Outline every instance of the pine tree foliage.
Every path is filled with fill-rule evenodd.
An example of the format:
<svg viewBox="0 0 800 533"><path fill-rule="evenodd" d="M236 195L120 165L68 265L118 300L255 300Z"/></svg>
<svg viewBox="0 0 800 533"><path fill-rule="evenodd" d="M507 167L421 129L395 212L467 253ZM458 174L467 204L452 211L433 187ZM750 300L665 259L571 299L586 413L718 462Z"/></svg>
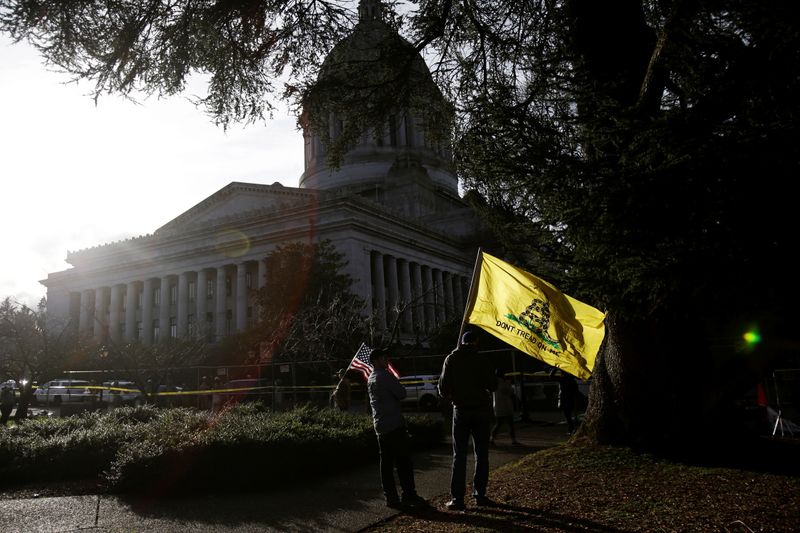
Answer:
<svg viewBox="0 0 800 533"><path fill-rule="evenodd" d="M256 299L259 312L259 321L251 336L259 351L276 360L335 362L345 354L351 354L368 336L368 319L364 316L365 302L359 297L351 292L353 279L342 271L345 266L344 256L337 251L330 241L324 240L317 243L292 242L278 247L267 257L267 275L264 286L258 290Z"/></svg>
<svg viewBox="0 0 800 533"><path fill-rule="evenodd" d="M170 96L184 93L191 75L202 74L208 82L207 93L196 100L216 123L226 126L236 122L251 122L261 119L274 108L275 98L298 89L287 81L296 79L316 70L326 52L352 28L354 14L343 2L323 0L246 0L242 1L146 0L136 2L112 0L69 2L54 0L3 0L0 4L0 29L16 40L27 40L37 48L51 65L70 73L75 78L93 82L95 99L103 94Z"/></svg>
<svg viewBox="0 0 800 533"><path fill-rule="evenodd" d="M597 367L591 420L597 440L658 439L686 421L683 411L701 408L695 420L716 419L754 378L742 378L740 370L753 362L740 349L740 334L754 323L763 330L762 356L789 352L797 338L792 309L800 295L792 276L795 250L794 187L800 165L797 148L800 83L800 7L788 0L618 0L420 0L396 9L387 5L391 21L430 63L434 80L455 111L454 153L463 182L504 239L510 258L535 272L543 269L566 291L609 311L609 337ZM146 2L0 0L0 31L32 42L52 64L96 83L97 93L143 91L165 96L183 91L188 73L208 73L211 83L202 103L218 123L260 118L279 92L301 104L313 95L323 56L355 25L354 3L298 0L232 2L152 1ZM367 88L346 87L342 113L357 116ZM281 91L275 79L282 74L289 80ZM396 87L397 95L414 94L409 87ZM690 390L703 390L689 405Z"/></svg>

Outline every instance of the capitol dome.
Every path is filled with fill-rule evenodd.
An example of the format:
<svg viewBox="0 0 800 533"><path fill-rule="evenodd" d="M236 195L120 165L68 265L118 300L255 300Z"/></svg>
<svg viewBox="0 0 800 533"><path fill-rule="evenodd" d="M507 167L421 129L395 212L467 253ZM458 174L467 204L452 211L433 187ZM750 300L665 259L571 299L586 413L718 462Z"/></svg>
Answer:
<svg viewBox="0 0 800 533"><path fill-rule="evenodd" d="M350 34L333 48L324 62L316 83L305 95L302 121L305 143L305 170L300 180L300 186L309 189L340 190L369 197L387 205L407 204L409 214L423 214L434 209L435 196L458 197L457 179L453 171L449 147L451 107L439 91L422 56L385 21L379 0L360 0L359 21Z"/></svg>

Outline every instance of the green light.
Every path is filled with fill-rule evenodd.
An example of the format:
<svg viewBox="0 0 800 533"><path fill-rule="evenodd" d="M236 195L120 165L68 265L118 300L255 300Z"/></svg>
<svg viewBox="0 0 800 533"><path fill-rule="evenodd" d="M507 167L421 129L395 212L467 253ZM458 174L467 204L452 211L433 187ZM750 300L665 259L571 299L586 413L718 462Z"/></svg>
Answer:
<svg viewBox="0 0 800 533"><path fill-rule="evenodd" d="M743 337L746 343L751 346L755 345L761 342L761 336L756 330L752 330L744 333Z"/></svg>

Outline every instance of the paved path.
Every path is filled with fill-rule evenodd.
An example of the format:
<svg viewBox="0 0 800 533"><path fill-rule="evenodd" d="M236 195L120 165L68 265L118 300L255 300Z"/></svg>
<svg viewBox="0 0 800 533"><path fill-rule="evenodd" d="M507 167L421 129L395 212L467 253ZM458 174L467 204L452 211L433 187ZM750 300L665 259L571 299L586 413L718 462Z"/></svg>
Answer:
<svg viewBox="0 0 800 533"><path fill-rule="evenodd" d="M295 486L285 491L251 492L243 494L159 500L149 499L130 499L107 495L20 499L3 501L0 507L0 524L4 532L64 532L93 531L129 533L138 532L243 532L312 531L355 532L396 513L385 507L379 481L377 464L368 464L344 474L312 482L305 487ZM565 425L532 423L518 425L518 438L525 446L511 447L507 434L501 434L490 454L490 466L494 468L532 452L566 440ZM428 499L448 494L451 459L450 447L446 445L414 455L415 477L419 494ZM559 419L554 412L535 416L551 422ZM231 473L231 482L235 483L235 474ZM468 475L473 468L470 460Z"/></svg>

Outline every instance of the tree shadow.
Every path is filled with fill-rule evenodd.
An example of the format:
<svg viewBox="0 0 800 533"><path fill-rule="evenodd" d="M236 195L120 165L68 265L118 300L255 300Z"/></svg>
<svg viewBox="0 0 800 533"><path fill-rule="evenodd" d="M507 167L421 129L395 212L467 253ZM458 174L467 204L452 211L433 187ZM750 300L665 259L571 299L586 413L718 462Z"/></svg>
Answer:
<svg viewBox="0 0 800 533"><path fill-rule="evenodd" d="M435 507L407 510L407 514L417 519L446 524L461 525L467 528L473 528L500 531L512 530L519 531L540 531L543 527L567 532L580 533L627 533L627 530L619 529L569 515L549 512L527 507L511 505L503 503L496 503L490 506L470 507L463 512L446 511Z"/></svg>

